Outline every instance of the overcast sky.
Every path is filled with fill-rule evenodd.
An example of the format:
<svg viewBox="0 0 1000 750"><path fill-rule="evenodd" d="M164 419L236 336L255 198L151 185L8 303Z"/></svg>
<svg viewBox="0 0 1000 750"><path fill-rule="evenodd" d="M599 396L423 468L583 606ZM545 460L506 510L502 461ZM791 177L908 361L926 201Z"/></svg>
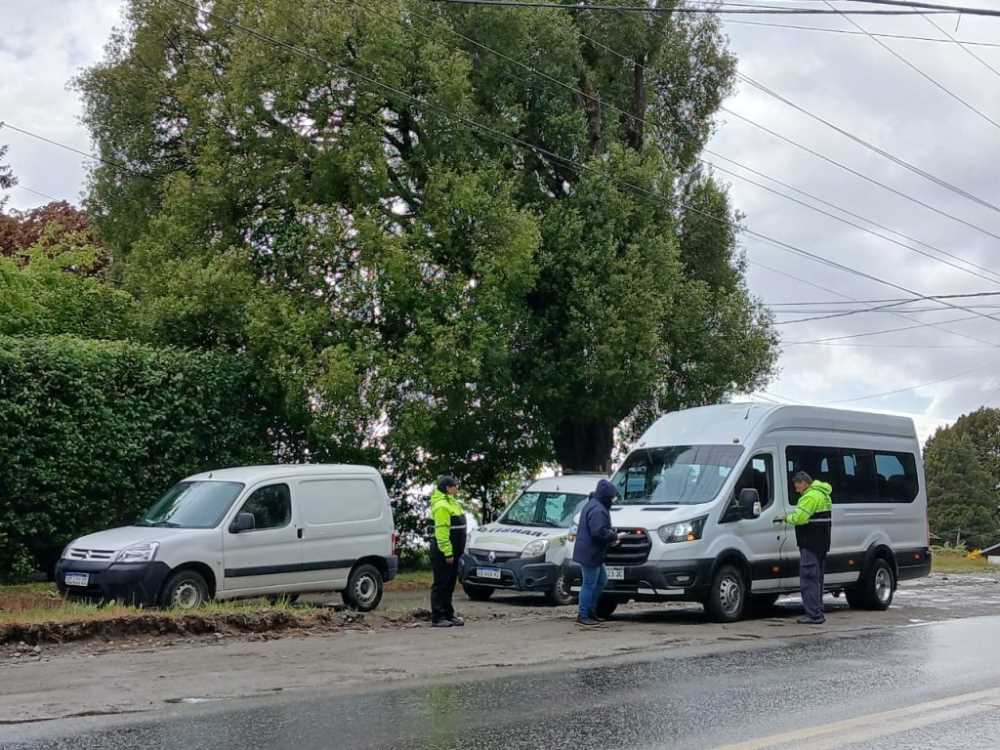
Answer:
<svg viewBox="0 0 1000 750"><path fill-rule="evenodd" d="M727 17L725 26L741 72L802 107L988 203L1000 204L1000 47L969 47L981 61L957 44L890 39L880 40L969 105L958 101L866 36L761 27L735 21L793 24L858 31L840 16ZM765 398L910 414L923 435L965 412L1000 401L1000 320L978 319L948 323L975 313L941 306L939 312L876 312L780 326L784 342L779 376L767 389ZM740 114L896 190L1000 236L1000 213L932 183L876 154L742 81L719 118L718 133L709 147L718 154L949 253L1000 273L1000 240L887 191L772 136L734 116ZM0 5L0 118L87 151L90 137L79 123L80 104L66 83L82 68L100 60L110 30L121 18L118 0L4 0ZM751 230L924 295L1000 291L1000 277L981 279L814 212L722 172ZM822 302L819 312L867 307L843 302L910 296L900 290L796 256L745 234L751 291L768 303ZM7 130L0 137L22 186L11 191L9 207L26 209L48 201L30 190L78 202L86 169L78 156ZM933 20L958 39L1000 44L1000 19L964 17L936 16ZM858 17L853 20L871 32L944 38L925 17ZM943 324L894 333L813 344L796 343L929 323ZM1000 318L1000 297L953 300L955 305L998 305L977 310ZM705 158L785 193L790 191L707 153ZM777 314L778 321L810 317L801 310ZM934 256L935 251L892 234L895 239ZM969 0L966 5L1000 8L1000 2ZM925 301L912 307L936 307Z"/></svg>

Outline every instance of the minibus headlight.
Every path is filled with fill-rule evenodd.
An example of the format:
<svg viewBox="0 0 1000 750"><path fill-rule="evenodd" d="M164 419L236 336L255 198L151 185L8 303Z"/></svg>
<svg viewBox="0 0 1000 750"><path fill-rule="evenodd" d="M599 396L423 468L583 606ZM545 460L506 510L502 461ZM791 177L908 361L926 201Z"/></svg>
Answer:
<svg viewBox="0 0 1000 750"><path fill-rule="evenodd" d="M658 534L661 540L665 543L670 543L696 541L701 538L702 532L707 516L704 516L697 519L665 525L658 529Z"/></svg>
<svg viewBox="0 0 1000 750"><path fill-rule="evenodd" d="M547 540L536 540L529 543L523 550L521 554L521 558L529 558L544 555L547 550L549 543Z"/></svg>
<svg viewBox="0 0 1000 750"><path fill-rule="evenodd" d="M130 546L120 551L114 559L114 563L134 563L149 562L154 559L159 546L158 542L151 542L149 543L142 543Z"/></svg>

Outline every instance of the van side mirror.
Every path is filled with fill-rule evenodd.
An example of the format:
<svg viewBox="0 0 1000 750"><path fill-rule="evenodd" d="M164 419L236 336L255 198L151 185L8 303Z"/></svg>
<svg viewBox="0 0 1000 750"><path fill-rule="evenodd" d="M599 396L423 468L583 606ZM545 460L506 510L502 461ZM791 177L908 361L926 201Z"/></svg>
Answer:
<svg viewBox="0 0 1000 750"><path fill-rule="evenodd" d="M741 512L741 517L746 520L756 519L760 514L761 508L759 493L756 488L742 488L739 494L738 501Z"/></svg>
<svg viewBox="0 0 1000 750"><path fill-rule="evenodd" d="M238 533L254 530L256 526L255 522L255 518L252 513L244 512L239 512L236 516L230 528L231 532Z"/></svg>

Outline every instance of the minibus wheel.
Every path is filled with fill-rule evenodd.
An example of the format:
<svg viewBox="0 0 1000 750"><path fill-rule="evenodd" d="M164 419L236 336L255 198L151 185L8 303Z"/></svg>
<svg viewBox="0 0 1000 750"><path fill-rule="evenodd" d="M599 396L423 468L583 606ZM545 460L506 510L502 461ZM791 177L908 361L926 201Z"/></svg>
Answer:
<svg viewBox="0 0 1000 750"><path fill-rule="evenodd" d="M476 601L486 601L490 599L494 592L493 588L481 586L476 586L472 584L463 584L463 589L469 599Z"/></svg>
<svg viewBox="0 0 1000 750"><path fill-rule="evenodd" d="M374 565L364 564L355 568L350 575L347 586L342 595L345 604L352 609L364 612L373 611L379 604L383 595L383 579L381 573Z"/></svg>
<svg viewBox="0 0 1000 750"><path fill-rule="evenodd" d="M170 577L164 587L161 599L162 606L185 610L194 610L202 605L210 599L209 588L203 576L193 570L181 570Z"/></svg>
<svg viewBox="0 0 1000 750"><path fill-rule="evenodd" d="M546 597L549 603L556 606L564 606L573 604L577 599L570 589L569 582L564 572L559 572L553 585L546 593Z"/></svg>
<svg viewBox="0 0 1000 750"><path fill-rule="evenodd" d="M852 608L882 611L889 609L893 599L896 583L894 572L888 561L883 558L873 560L869 570L863 574L857 587L845 590L848 603Z"/></svg>
<svg viewBox="0 0 1000 750"><path fill-rule="evenodd" d="M735 566L728 564L721 565L714 575L708 598L705 602L706 611L714 622L734 622L741 618L746 607L747 595L746 585L742 574Z"/></svg>

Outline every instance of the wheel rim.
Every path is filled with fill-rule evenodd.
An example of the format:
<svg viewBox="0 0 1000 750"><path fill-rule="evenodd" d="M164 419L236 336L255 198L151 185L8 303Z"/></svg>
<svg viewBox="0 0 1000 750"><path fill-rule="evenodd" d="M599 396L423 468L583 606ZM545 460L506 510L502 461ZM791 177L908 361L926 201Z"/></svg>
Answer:
<svg viewBox="0 0 1000 750"><path fill-rule="evenodd" d="M556 595L558 599L564 601L571 598L571 593L568 588L566 577L563 575L559 575L554 586Z"/></svg>
<svg viewBox="0 0 1000 750"><path fill-rule="evenodd" d="M880 603L884 604L888 602L892 594L892 574L886 567L880 567L876 572L874 582L875 595Z"/></svg>
<svg viewBox="0 0 1000 750"><path fill-rule="evenodd" d="M739 610L742 600L742 587L739 580L734 575L726 575L720 580L719 589L719 595L720 607L723 612L728 615L733 614Z"/></svg>
<svg viewBox="0 0 1000 750"><path fill-rule="evenodd" d="M376 581L370 576L363 576L355 583L355 596L359 604L367 605L374 601L378 592L378 587Z"/></svg>
<svg viewBox="0 0 1000 750"><path fill-rule="evenodd" d="M201 593L196 585L190 582L183 582L176 587L173 592L172 601L175 607L182 609L192 609L198 606L201 601Z"/></svg>

